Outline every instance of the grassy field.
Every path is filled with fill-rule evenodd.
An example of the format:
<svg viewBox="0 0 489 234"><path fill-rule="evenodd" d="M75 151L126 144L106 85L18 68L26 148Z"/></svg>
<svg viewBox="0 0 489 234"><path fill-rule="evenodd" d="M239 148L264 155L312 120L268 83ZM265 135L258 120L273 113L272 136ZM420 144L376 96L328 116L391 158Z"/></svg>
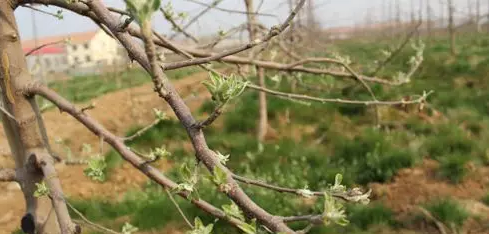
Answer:
<svg viewBox="0 0 489 234"><path fill-rule="evenodd" d="M84 76L74 77L68 80L56 81L49 84L49 87L57 91L60 95L73 102L85 102L102 95L111 92L127 88L134 87L151 82L151 79L147 73L141 69L137 68L135 68L115 73L111 73L101 76L97 75L89 76ZM169 71L165 74L171 79L180 79L200 70L196 67L191 67L189 68L185 68Z"/></svg>
<svg viewBox="0 0 489 234"><path fill-rule="evenodd" d="M380 107L382 129L374 127L375 119L374 110L371 106L310 103L301 103L272 97L268 99L270 123L276 134L261 145L255 140L255 131L258 117L256 92L247 91L229 106L225 114L217 121L216 125L206 129L207 141L212 148L231 156L227 165L238 174L267 181L287 187L321 189L333 182L336 173L342 173L347 186L367 186L373 183L393 183L392 179L400 169L419 167L426 158L438 162L439 166L433 176L438 182L454 186L470 175L469 164L479 167L489 166L489 155L487 145L489 138L489 93L487 89L489 82L489 38L485 35L477 37L467 37L458 41L459 54L454 58L449 52L448 41L441 39L431 41L424 52L424 62L409 84L397 87L372 85L379 99L401 99L404 95L419 94L426 90L434 90L424 111L425 118L421 118L414 107L406 113L393 107ZM185 229L185 225L163 189L150 181L138 190L128 192L122 200L116 203L100 198L89 200L71 200L72 204L93 221L118 229L124 224L116 220L123 218L143 231L160 230L168 226ZM348 227L316 227L310 233L377 233L381 231L418 230L419 217L399 218L395 212L381 201L374 200L370 205L346 205L350 223ZM177 164L186 163L193 165L193 151L187 151L184 142L189 138L178 122L166 120L133 142L131 146L138 150L146 152L165 143L173 154L168 160ZM295 196L277 193L244 185L244 189L260 205L271 213L287 216L314 213L321 213L322 204L319 200L311 204ZM360 85L323 76L304 75L302 79L304 86L297 87L299 92L310 92L303 87L310 85L322 88L311 92L316 96L361 99L369 97ZM74 79L65 89L62 83L52 85L75 101L84 101L105 92L130 86L148 79L130 72L123 75L119 86L110 81L110 85L86 85L82 80ZM371 72L375 64L372 58L381 58L383 49L388 48L391 44L354 41L337 44L333 50L351 57L356 68L367 74ZM434 197L429 201L420 204L441 222L459 229L471 215L454 198ZM206 178L199 181L198 189L200 196L218 207L231 202L216 190ZM408 46L380 73L385 77L407 69L406 62L414 52ZM206 223L213 223L214 219L181 199L177 200L188 217L198 216ZM240 232L221 221L216 221L214 232L231 234ZM288 79L284 78L279 81L267 80L268 86L287 91L291 89ZM105 157L111 168L119 166L122 161L116 153L112 152ZM203 117L213 108L209 101L199 111ZM179 182L178 167L165 174ZM489 194L482 198L476 198L489 205ZM93 90L98 90L88 94L74 92L78 90ZM294 228L301 228L305 224L297 223ZM358 66L364 63L371 66Z"/></svg>

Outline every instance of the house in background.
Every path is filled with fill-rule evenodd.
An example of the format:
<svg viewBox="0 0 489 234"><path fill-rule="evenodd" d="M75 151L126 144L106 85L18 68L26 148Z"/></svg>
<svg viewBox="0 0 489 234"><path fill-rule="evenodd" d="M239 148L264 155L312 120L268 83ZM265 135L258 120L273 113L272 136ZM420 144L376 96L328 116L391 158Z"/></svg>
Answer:
<svg viewBox="0 0 489 234"><path fill-rule="evenodd" d="M64 47L59 45L51 45L42 48L31 53L26 59L27 64L28 68L32 75L36 77L40 77L44 74L62 73L66 72L69 68L68 59L67 61L66 51ZM31 52L35 47L33 46L31 47L23 47L24 54Z"/></svg>
<svg viewBox="0 0 489 234"><path fill-rule="evenodd" d="M102 30L72 34L70 36L70 43L66 45L66 47L68 58L68 62L75 72L76 73L91 73L109 66L116 66L125 61L124 57L119 52L120 46L118 42Z"/></svg>
<svg viewBox="0 0 489 234"><path fill-rule="evenodd" d="M103 71L108 67L113 66L119 66L127 61L124 54L120 54L120 46L118 42L102 30L83 32L42 38L35 40L22 41L23 48L26 53L36 47L41 45L50 44L27 57L27 62L29 66L29 70L35 75L50 73L55 72L63 72L72 75L78 75L99 73Z"/></svg>

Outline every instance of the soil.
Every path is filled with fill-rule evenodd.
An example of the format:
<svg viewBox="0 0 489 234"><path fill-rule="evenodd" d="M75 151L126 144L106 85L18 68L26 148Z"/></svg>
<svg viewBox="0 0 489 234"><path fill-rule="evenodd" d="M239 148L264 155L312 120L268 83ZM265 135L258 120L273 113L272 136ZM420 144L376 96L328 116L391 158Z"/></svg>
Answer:
<svg viewBox="0 0 489 234"><path fill-rule="evenodd" d="M413 213L412 207L422 204L432 199L443 197L452 197L464 202L469 210L486 220L489 220L489 208L478 201L487 193L489 182L489 167L470 167L471 173L465 180L457 184L452 184L437 178L435 172L438 166L436 162L431 160L425 160L418 167L401 170L392 182L384 184L370 184L369 187L373 189L374 200L380 200L400 214L409 214ZM142 125L148 124L154 120L152 109L166 110L169 116L173 116L166 103L153 92L151 84L110 93L92 100L96 108L87 111L91 116L96 119L111 132L121 136L131 127L137 124ZM117 168L109 180L103 184L92 182L83 173L84 165L70 165L56 164L66 196L81 198L101 197L113 199L119 199L124 192L147 181L146 177L141 173L126 163ZM83 143L90 144L94 150L99 148L99 139L68 115L55 109L51 109L43 114L51 143L61 156L66 151L61 147L55 145L55 139L62 139L67 140L67 145L75 156L82 157L81 150ZM20 218L24 212L24 203L21 192L17 184L13 183L0 184L0 234L10 233L18 228ZM207 77L207 73L199 73L174 82L177 89L184 97L192 92L197 92L197 98L186 99L188 104L192 110L196 110L209 95L201 85L194 85ZM0 125L0 167L12 167L13 163L9 156L8 144ZM476 220L470 220L463 228L471 233L489 233L489 229ZM161 170L170 167L164 161L157 165ZM181 233L170 228L161 233ZM420 233L438 232L435 228ZM106 144L101 151L107 152L109 148ZM198 87L198 90L191 90L191 87Z"/></svg>
<svg viewBox="0 0 489 234"><path fill-rule="evenodd" d="M140 86L110 93L92 100L96 107L86 112L114 134L123 136L127 130L135 125L147 125L154 120L153 108L164 110L170 118L175 118L172 112L167 105L152 89L152 83ZM57 164L56 166L65 194L70 197L79 198L102 197L116 199L129 190L147 181L146 176L126 163L115 169L113 176L105 183L96 183L88 179L83 173L84 165L71 165ZM62 139L67 141L66 146L69 147L74 157L83 157L82 150L82 144L90 144L94 151L99 150L100 139L66 113L61 113L56 109L52 109L43 113L43 116L51 143L56 152L60 155L66 155L66 149L55 143L55 139ZM19 186L15 183L1 183L0 188L0 234L10 233L19 227L20 219L26 210ZM195 85L207 78L207 73L198 73L174 82L176 88L192 110L197 109L203 101L211 97L202 85ZM2 128L0 124L0 167L15 167L9 155L10 153L7 141ZM157 165L160 169L168 168L168 164L162 162ZM110 148L105 144L102 150L105 154ZM192 92L196 92L196 97L187 97ZM87 106L91 103L76 105L80 107ZM197 86L198 90L192 90Z"/></svg>

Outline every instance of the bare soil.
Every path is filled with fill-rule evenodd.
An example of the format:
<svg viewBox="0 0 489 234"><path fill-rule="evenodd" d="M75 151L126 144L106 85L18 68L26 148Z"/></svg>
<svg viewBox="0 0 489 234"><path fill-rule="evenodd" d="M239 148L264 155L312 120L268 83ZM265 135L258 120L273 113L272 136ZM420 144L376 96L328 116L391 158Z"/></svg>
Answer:
<svg viewBox="0 0 489 234"><path fill-rule="evenodd" d="M151 123L154 119L153 108L164 110L170 117L174 118L173 112L169 108L166 103L153 92L151 84L110 93L92 100L96 107L86 112L114 134L123 136L127 130L137 124L142 125ZM116 169L110 180L102 184L91 181L83 173L84 165L70 165L56 164L65 194L70 197L86 198L99 197L118 199L128 190L147 181L146 177L136 169L132 168L128 163ZM72 152L73 156L82 157L82 144L90 144L95 151L99 151L100 139L66 113L61 113L56 109L51 109L43 114L51 144L59 155L66 155L66 150L55 143L55 139L62 139L67 141L66 145ZM0 187L0 234L12 232L20 226L20 219L25 211L25 206L20 189L16 183L2 183ZM195 85L207 78L207 73L198 73L174 82L175 87L184 98L192 92L196 92L197 98L187 98L187 103L192 110L200 106L203 101L209 98L209 94L202 85ZM0 126L0 167L13 167L15 163L11 160L8 144L1 125ZM168 164L162 162L157 165L162 170L168 168ZM109 146L105 145L102 150L104 154L109 150ZM77 105L81 108L90 103ZM197 86L198 90L192 90Z"/></svg>

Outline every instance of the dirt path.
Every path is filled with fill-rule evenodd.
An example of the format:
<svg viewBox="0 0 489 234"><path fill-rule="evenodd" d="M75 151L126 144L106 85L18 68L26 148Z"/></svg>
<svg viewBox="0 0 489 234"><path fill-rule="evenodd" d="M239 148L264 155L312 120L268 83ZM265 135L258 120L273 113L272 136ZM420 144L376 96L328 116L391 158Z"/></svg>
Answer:
<svg viewBox="0 0 489 234"><path fill-rule="evenodd" d="M117 135L124 135L127 130L136 124L143 125L148 124L154 120L153 107L166 111L168 115L174 117L173 112L168 108L167 104L152 91L152 84L147 84L142 86L114 92L105 95L92 100L96 107L88 112L91 116L96 119L111 132ZM103 185L89 180L83 173L84 165L68 166L56 164L65 194L71 197L89 198L94 196L99 197L107 197L116 199L127 190L144 182L148 179L141 173L127 164L124 164L113 173L113 177ZM63 139L67 141L67 145L75 156L80 154L83 143L90 144L95 151L99 148L99 139L79 123L66 113L61 113L55 108L44 113L43 115L52 146L61 155L65 155L65 151L54 143L56 139ZM21 191L16 183L0 184L0 234L10 233L19 227L19 223L25 209ZM192 110L198 107L209 95L202 85L195 85L207 78L207 73L198 73L174 82L175 87L184 98L192 92L196 92L198 97L187 99L187 103ZM13 167L13 161L8 157L9 151L8 144L2 128L0 125L0 167ZM157 166L163 169L168 166L163 162ZM103 150L107 152L111 147L105 145ZM83 107L85 105L81 104L77 106ZM197 90L192 90L197 87Z"/></svg>

